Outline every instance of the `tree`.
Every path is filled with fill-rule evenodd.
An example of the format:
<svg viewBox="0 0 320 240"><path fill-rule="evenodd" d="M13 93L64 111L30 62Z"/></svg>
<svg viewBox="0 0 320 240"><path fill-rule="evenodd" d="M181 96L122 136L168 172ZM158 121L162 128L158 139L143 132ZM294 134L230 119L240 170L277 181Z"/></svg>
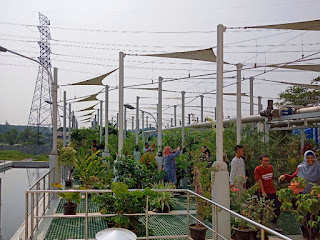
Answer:
<svg viewBox="0 0 320 240"><path fill-rule="evenodd" d="M8 131L4 133L4 137L7 143L10 143L8 144L13 145L17 143L18 141L18 131L15 129L10 130L12 131Z"/></svg>
<svg viewBox="0 0 320 240"><path fill-rule="evenodd" d="M314 105L314 104L318 102L320 97L320 91L318 90L310 90L309 88L298 86L289 86L284 92L280 93L280 99L281 101L277 104L280 105L298 105L307 106L310 104ZM320 77L317 77L311 81L312 85L314 83L320 82Z"/></svg>

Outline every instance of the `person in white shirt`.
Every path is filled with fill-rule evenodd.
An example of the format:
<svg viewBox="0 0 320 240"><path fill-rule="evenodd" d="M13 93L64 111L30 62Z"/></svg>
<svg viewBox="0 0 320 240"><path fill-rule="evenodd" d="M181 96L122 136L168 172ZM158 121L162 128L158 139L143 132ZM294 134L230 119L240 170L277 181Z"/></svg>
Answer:
<svg viewBox="0 0 320 240"><path fill-rule="evenodd" d="M236 187L239 188L245 188L245 184L242 186L235 186L235 184L236 178L242 176L244 180L246 176L245 171L245 164L243 159L245 154L244 149L244 147L240 145L236 145L235 148L236 155L235 156L232 160L231 163L230 180L230 188Z"/></svg>

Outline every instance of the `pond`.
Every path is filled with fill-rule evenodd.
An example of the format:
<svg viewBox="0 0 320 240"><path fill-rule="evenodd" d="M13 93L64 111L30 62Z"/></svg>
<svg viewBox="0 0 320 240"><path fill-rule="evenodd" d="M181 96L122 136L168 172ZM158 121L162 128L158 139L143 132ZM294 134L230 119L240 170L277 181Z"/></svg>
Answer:
<svg viewBox="0 0 320 240"><path fill-rule="evenodd" d="M25 192L38 178L43 176L44 174L48 172L48 169L18 168L12 168L0 173L0 177L2 182L1 200L2 202L1 211L1 220L2 240L9 240L23 222L25 219Z"/></svg>

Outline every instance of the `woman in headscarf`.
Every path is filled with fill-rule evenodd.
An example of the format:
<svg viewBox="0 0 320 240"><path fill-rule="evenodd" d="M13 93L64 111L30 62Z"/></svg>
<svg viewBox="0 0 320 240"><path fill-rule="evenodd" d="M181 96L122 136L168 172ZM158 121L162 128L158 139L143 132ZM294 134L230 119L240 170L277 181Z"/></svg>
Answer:
<svg viewBox="0 0 320 240"><path fill-rule="evenodd" d="M319 185L320 181L320 165L317 161L316 156L314 152L310 150L307 150L304 154L304 162L298 165L297 169L296 170L292 175L286 174L280 176L279 178L279 182L283 180L287 180L289 181L293 179L294 177L298 177L306 179L306 186L304 190L303 189L303 193L310 193L312 187L314 183Z"/></svg>
<svg viewBox="0 0 320 240"><path fill-rule="evenodd" d="M172 150L170 146L166 146L164 149L163 153L164 155L164 168L166 173L165 178L165 182L171 182L175 184L177 183L176 170L176 164L175 159L180 153L180 147L179 147L173 151Z"/></svg>

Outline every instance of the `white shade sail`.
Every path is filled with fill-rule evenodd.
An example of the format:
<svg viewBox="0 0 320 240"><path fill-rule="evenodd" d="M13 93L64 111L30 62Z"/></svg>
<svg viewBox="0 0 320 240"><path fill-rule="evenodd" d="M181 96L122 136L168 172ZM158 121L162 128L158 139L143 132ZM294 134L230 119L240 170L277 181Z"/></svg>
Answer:
<svg viewBox="0 0 320 240"><path fill-rule="evenodd" d="M80 100L76 101L77 102L83 102L90 101L94 101L98 100L97 97L97 95L101 92L91 95L90 96Z"/></svg>
<svg viewBox="0 0 320 240"><path fill-rule="evenodd" d="M103 85L102 83L103 79L107 77L109 75L116 71L118 69L116 69L112 70L112 71L97 77L87 80L72 84L70 85Z"/></svg>
<svg viewBox="0 0 320 240"><path fill-rule="evenodd" d="M289 69L303 70L308 71L313 71L320 72L320 65L315 64L313 65L286 65L282 66L276 65L270 65L267 67L275 67Z"/></svg>
<svg viewBox="0 0 320 240"><path fill-rule="evenodd" d="M90 112L92 113L88 113L84 115L78 116L78 118L90 116L92 116L95 111ZM94 109L93 108L93 110L94 110Z"/></svg>
<svg viewBox="0 0 320 240"><path fill-rule="evenodd" d="M301 30L305 30L316 31L320 31L320 20L315 20L311 21L299 22L282 24L269 25L255 26L245 27L248 28L258 28L277 29L282 29Z"/></svg>
<svg viewBox="0 0 320 240"><path fill-rule="evenodd" d="M152 54L144 55L142 56L160 57L171 58L186 59L195 60L212 62L216 62L216 56L213 51L212 48L208 48L208 49L197 50L193 51L179 52L170 53L156 54Z"/></svg>
<svg viewBox="0 0 320 240"><path fill-rule="evenodd" d="M95 104L89 107L79 110L78 111L78 112L82 111L95 110L94 108L98 103Z"/></svg>

